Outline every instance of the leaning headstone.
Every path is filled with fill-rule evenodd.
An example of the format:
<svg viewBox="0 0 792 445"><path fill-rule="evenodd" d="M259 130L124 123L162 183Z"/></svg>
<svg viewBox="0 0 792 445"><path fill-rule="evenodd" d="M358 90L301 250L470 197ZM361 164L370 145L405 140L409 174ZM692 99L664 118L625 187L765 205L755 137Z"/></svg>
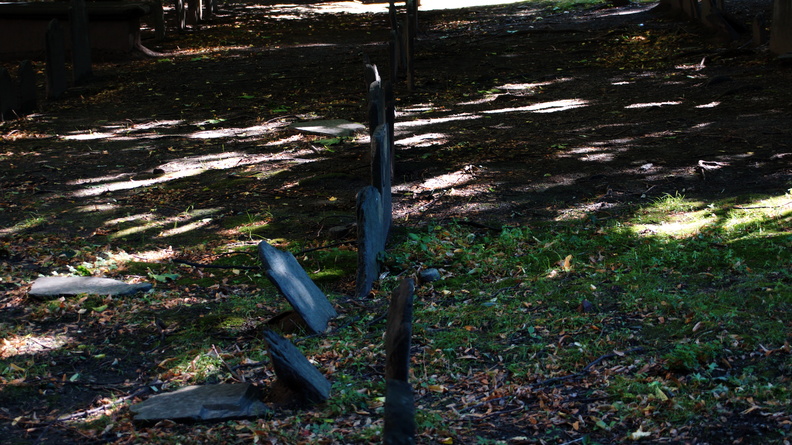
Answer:
<svg viewBox="0 0 792 445"><path fill-rule="evenodd" d="M263 241L258 245L259 255L264 265L267 276L285 297L296 311L302 318L311 332L316 334L326 332L329 320L338 315L326 297L310 278L291 253L281 251Z"/></svg>
<svg viewBox="0 0 792 445"><path fill-rule="evenodd" d="M37 92L35 78L35 72L30 61L31 60L25 60L20 63L18 71L19 93L19 107L18 111L20 115L26 115L36 110L37 106Z"/></svg>
<svg viewBox="0 0 792 445"><path fill-rule="evenodd" d="M28 295L40 297L52 297L64 295L75 295L84 294L101 295L124 296L132 295L141 292L146 292L152 288L151 283L144 283L128 284L122 281L107 278L91 277L43 277L35 280L32 285Z"/></svg>
<svg viewBox="0 0 792 445"><path fill-rule="evenodd" d="M358 261L356 281L356 298L361 299L368 295L379 275L379 257L384 249L385 239L382 221L382 205L379 191L374 186L367 186L359 191L357 198L357 221L358 237L357 241L358 255Z"/></svg>
<svg viewBox="0 0 792 445"><path fill-rule="evenodd" d="M775 0L774 4L770 40L770 51L776 54L780 55L792 52L792 0Z"/></svg>
<svg viewBox="0 0 792 445"><path fill-rule="evenodd" d="M408 381L412 331L413 301L415 284L411 278L403 279L391 296L388 315L385 342L386 355L385 376L387 380L395 380Z"/></svg>
<svg viewBox="0 0 792 445"><path fill-rule="evenodd" d="M412 330L414 284L412 279L404 279L392 295L388 315L387 327L385 339L386 357L385 371L386 383L385 418L383 434L385 444L399 445L415 443L415 433L416 429L414 404L412 388L408 381Z"/></svg>
<svg viewBox="0 0 792 445"><path fill-rule="evenodd" d="M134 420L140 422L154 422L162 420L203 421L216 421L256 417L260 417L271 413L270 409L261 401L261 394L258 388L248 383L240 384L225 384L194 386L188 386L172 392L153 396L145 401L130 407L131 411L135 413Z"/></svg>
<svg viewBox="0 0 792 445"><path fill-rule="evenodd" d="M65 52L64 31L57 19L53 19L49 24L46 33L46 52L45 56L46 66L46 96L50 99L57 99L61 97L68 87L66 67L65 64Z"/></svg>
<svg viewBox="0 0 792 445"><path fill-rule="evenodd" d="M88 82L93 76L91 56L91 48L89 40L89 29L87 12L85 0L73 0L69 12L69 22L71 34L72 70L74 85L82 85Z"/></svg>
<svg viewBox="0 0 792 445"><path fill-rule="evenodd" d="M408 382L397 380L388 380L386 383L386 392L384 410L383 444L388 445L411 445L415 443L416 427L414 399L412 388Z"/></svg>
<svg viewBox="0 0 792 445"><path fill-rule="evenodd" d="M288 340L266 328L264 333L275 372L279 380L299 397L301 402L321 403L327 400L330 394L331 384L317 368L313 366L301 352Z"/></svg>
<svg viewBox="0 0 792 445"><path fill-rule="evenodd" d="M0 120L10 119L12 117L15 106L15 100L17 93L9 73L5 68L0 67Z"/></svg>
<svg viewBox="0 0 792 445"><path fill-rule="evenodd" d="M376 128L372 137L371 143L372 165L372 184L380 193L382 205L382 222L385 239L387 239L391 227L392 213L391 185L392 159L391 151L393 146L387 123L383 123Z"/></svg>

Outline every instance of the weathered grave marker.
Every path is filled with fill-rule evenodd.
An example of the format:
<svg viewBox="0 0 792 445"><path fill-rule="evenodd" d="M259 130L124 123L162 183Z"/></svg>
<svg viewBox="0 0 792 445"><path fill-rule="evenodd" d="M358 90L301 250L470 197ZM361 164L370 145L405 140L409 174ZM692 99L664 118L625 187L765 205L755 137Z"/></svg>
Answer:
<svg viewBox="0 0 792 445"><path fill-rule="evenodd" d="M258 388L248 383L241 384L227 384L188 386L175 391L154 396L140 403L129 407L135 414L134 420L140 422L153 422L167 419L197 421L195 420L214 421L254 417L259 417L270 413L270 409L261 401L261 394Z"/></svg>
<svg viewBox="0 0 792 445"><path fill-rule="evenodd" d="M46 96L50 99L57 99L61 97L68 87L67 82L67 75L65 63L65 54L64 31L57 19L53 19L49 24L46 34L46 52L45 56L46 74Z"/></svg>
<svg viewBox="0 0 792 445"><path fill-rule="evenodd" d="M288 340L266 328L264 335L271 356L274 369L279 380L294 393L300 402L322 403L328 399L330 394L331 384L317 368L313 366L301 352Z"/></svg>
<svg viewBox="0 0 792 445"><path fill-rule="evenodd" d="M386 241L390 230L392 222L392 206L391 187L392 157L391 153L393 145L391 136L389 132L387 123L382 123L375 130L371 142L372 164L372 185L380 192L382 207L382 219L383 231Z"/></svg>
<svg viewBox="0 0 792 445"><path fill-rule="evenodd" d="M414 401L412 389L409 383L409 372L412 326L414 287L413 279L404 279L392 294L388 315L387 327L385 339L386 357L385 371L386 383L385 419L383 434L383 442L388 445L415 444L415 433L416 429Z"/></svg>
<svg viewBox="0 0 792 445"><path fill-rule="evenodd" d="M93 75L92 69L91 50L89 39L89 29L88 18L85 0L72 0L71 6L69 12L69 25L71 33L72 70L74 85L82 85L88 82Z"/></svg>
<svg viewBox="0 0 792 445"><path fill-rule="evenodd" d="M146 292L152 288L151 283L142 283L128 284L122 281L108 278L90 277L43 277L35 280L32 285L29 294L33 296L44 297L53 297L63 295L77 295L81 294L126 296L141 292Z"/></svg>
<svg viewBox="0 0 792 445"><path fill-rule="evenodd" d="M0 120L10 119L13 115L13 111L15 108L15 100L17 93L9 73L5 68L0 67Z"/></svg>
<svg viewBox="0 0 792 445"><path fill-rule="evenodd" d="M162 0L154 0L151 2L152 14L152 19L153 25L155 32L155 38L160 41L165 39L166 35L166 27L164 15L164 11L163 7Z"/></svg>
<svg viewBox="0 0 792 445"><path fill-rule="evenodd" d="M769 34L766 28L766 22L764 14L760 13L753 18L752 24L752 32L753 44L757 46L761 46L769 41Z"/></svg>
<svg viewBox="0 0 792 445"><path fill-rule="evenodd" d="M25 60L20 63L18 71L19 93L19 114L24 115L28 114L36 110L37 106L37 94L35 78L35 72L30 61L31 60Z"/></svg>
<svg viewBox="0 0 792 445"><path fill-rule="evenodd" d="M338 315L326 297L310 278L291 253L280 251L266 242L261 242L258 247L260 257L265 267L267 276L285 297L305 322L311 333L322 333L326 331L329 320Z"/></svg>
<svg viewBox="0 0 792 445"><path fill-rule="evenodd" d="M369 85L368 94L367 111L369 122L369 135L373 137L374 132L379 125L385 122L386 113L385 112L385 99L381 81L374 81Z"/></svg>
<svg viewBox="0 0 792 445"><path fill-rule="evenodd" d="M792 0L775 0L773 10L770 41L770 51L780 55L792 52Z"/></svg>
<svg viewBox="0 0 792 445"><path fill-rule="evenodd" d="M371 84L375 82L381 82L381 78L376 64L372 64L367 61L364 65L364 75L365 91L367 95L370 90Z"/></svg>
<svg viewBox="0 0 792 445"><path fill-rule="evenodd" d="M356 297L360 299L368 295L379 275L379 254L384 250L385 236L383 232L381 195L374 186L367 186L359 191L357 198L357 221L358 237L357 241L358 255L358 261L356 281Z"/></svg>

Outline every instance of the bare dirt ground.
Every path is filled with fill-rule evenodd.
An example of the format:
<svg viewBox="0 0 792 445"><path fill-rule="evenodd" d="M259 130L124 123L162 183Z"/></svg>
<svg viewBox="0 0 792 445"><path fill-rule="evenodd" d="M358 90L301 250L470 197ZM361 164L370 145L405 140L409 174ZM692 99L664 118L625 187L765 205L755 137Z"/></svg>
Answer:
<svg viewBox="0 0 792 445"><path fill-rule="evenodd" d="M163 57L97 62L93 84L70 90L61 102L43 102L41 114L0 125L0 260L3 264L4 322L24 313L25 276L46 275L68 264L72 240L124 250L144 261L176 252L183 257L198 256L215 245L280 238L318 245L329 242L328 228L354 221L355 194L369 179L369 140L363 135L338 141L304 134L289 128L291 122L313 118L365 120L364 54L388 73L387 14L320 13L320 6L238 3L223 4L219 15L201 27L161 42L144 42ZM565 10L525 3L505 6L420 12L415 65L416 85L413 91L397 83L396 158L394 196L396 226L457 219L495 226L574 218L610 218L669 193L710 201L747 193L782 194L792 186L792 70L745 37L742 41L720 44L698 26L656 14L650 4ZM49 400L49 409L65 412L92 399L93 388L67 385ZM1 416L10 418L35 408L36 400L5 394ZM746 25L756 12L769 9L769 3L737 3L732 14ZM142 367L111 371L119 381L139 378ZM80 436L46 436L64 443L80 443ZM107 372L96 368L92 378L106 382Z"/></svg>

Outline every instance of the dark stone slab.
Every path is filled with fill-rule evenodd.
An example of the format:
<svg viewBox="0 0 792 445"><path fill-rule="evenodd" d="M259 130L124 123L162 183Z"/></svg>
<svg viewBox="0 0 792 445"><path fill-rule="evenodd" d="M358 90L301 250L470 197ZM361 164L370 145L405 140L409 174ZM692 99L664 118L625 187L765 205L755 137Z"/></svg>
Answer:
<svg viewBox="0 0 792 445"><path fill-rule="evenodd" d="M18 111L20 115L26 115L33 112L37 109L37 93L35 77L35 72L30 61L29 60L25 60L20 63L18 71L19 93L19 107Z"/></svg>
<svg viewBox="0 0 792 445"><path fill-rule="evenodd" d="M386 393L384 411L384 418L383 441L384 445L411 445L415 443L416 428L414 399L411 385L407 382L399 380L386 380Z"/></svg>
<svg viewBox="0 0 792 445"><path fill-rule="evenodd" d="M773 10L773 16L771 22L770 51L776 54L780 55L792 52L792 3L788 0L775 0Z"/></svg>
<svg viewBox="0 0 792 445"><path fill-rule="evenodd" d="M376 188L372 186L367 186L359 191L357 198L357 218L358 238L357 242L358 252L358 261L356 283L356 297L360 299L368 295L379 275L379 256L384 249L385 239L382 221L382 207L380 195Z"/></svg>
<svg viewBox="0 0 792 445"><path fill-rule="evenodd" d="M392 213L391 181L392 169L392 157L391 153L393 145L392 137L389 131L387 123L383 123L377 127L373 134L371 142L372 170L372 185L379 191L382 204L382 219L383 231L386 241L391 227Z"/></svg>
<svg viewBox="0 0 792 445"><path fill-rule="evenodd" d="M256 417L260 417L270 413L269 408L260 400L261 396L260 391L254 386L247 383L241 384L222 384L184 387L173 392L154 396L141 403L131 406L130 410L135 413L134 421L143 422L153 422L166 419L175 420L197 420L212 421Z"/></svg>
<svg viewBox="0 0 792 445"><path fill-rule="evenodd" d="M0 67L0 120L12 119L13 111L15 107L15 100L17 93L9 73L5 68Z"/></svg>
<svg viewBox="0 0 792 445"><path fill-rule="evenodd" d="M128 284L121 281L107 278L87 277L43 277L35 280L32 285L29 294L33 296L46 297L51 297L63 295L75 295L84 294L101 295L126 296L141 292L145 292L151 289L152 285L149 283Z"/></svg>
<svg viewBox="0 0 792 445"><path fill-rule="evenodd" d="M436 281L441 279L441 276L439 270L435 268L422 269L418 274L418 278L421 283L427 283Z"/></svg>
<svg viewBox="0 0 792 445"><path fill-rule="evenodd" d="M281 251L265 242L261 242L258 248L260 257L263 263L268 277L275 285L305 322L312 333L322 333L326 331L329 320L337 315L336 311L323 293L310 278L291 253Z"/></svg>
<svg viewBox="0 0 792 445"><path fill-rule="evenodd" d="M369 134L372 136L377 127L385 121L385 104L384 93L381 81L375 81L370 84L368 92L367 113L369 121Z"/></svg>
<svg viewBox="0 0 792 445"><path fill-rule="evenodd" d="M68 87L66 67L65 64L65 49L64 32L57 18L49 22L46 34L46 51L45 55L47 84L46 82L46 96L50 99L57 99L61 97Z"/></svg>
<svg viewBox="0 0 792 445"><path fill-rule="evenodd" d="M321 403L327 400L330 394L331 384L320 371L316 369L292 343L271 330L266 329L264 333L276 375L280 381L297 394L306 402Z"/></svg>
<svg viewBox="0 0 792 445"><path fill-rule="evenodd" d="M72 0L69 15L69 23L71 34L72 43L71 47L72 53L72 70L74 85L82 85L88 82L93 77L91 53L91 46L89 40L89 35L88 18L85 0Z"/></svg>
<svg viewBox="0 0 792 445"><path fill-rule="evenodd" d="M412 279L408 278L403 279L392 295L389 308L385 340L386 359L385 370L385 377L389 380L396 380L407 381L409 377L409 370L412 329L414 283Z"/></svg>

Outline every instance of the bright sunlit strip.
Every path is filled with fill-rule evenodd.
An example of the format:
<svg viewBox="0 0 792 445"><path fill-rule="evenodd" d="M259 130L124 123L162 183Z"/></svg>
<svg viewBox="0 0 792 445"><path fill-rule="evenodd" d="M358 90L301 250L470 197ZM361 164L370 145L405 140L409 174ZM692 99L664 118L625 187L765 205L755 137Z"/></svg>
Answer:
<svg viewBox="0 0 792 445"><path fill-rule="evenodd" d="M638 103L626 106L625 109L649 108L652 107L659 107L671 105L677 105L681 104L681 101L667 101L665 102Z"/></svg>
<svg viewBox="0 0 792 445"><path fill-rule="evenodd" d="M699 109L712 108L713 108L720 105L722 103L719 101L715 101L709 103L696 106L695 108Z"/></svg>
<svg viewBox="0 0 792 445"><path fill-rule="evenodd" d="M579 99L568 99L566 100L562 100L540 103L523 107L507 108L485 111L486 114L493 114L513 112L549 113L563 111L581 107L588 105L588 101Z"/></svg>

